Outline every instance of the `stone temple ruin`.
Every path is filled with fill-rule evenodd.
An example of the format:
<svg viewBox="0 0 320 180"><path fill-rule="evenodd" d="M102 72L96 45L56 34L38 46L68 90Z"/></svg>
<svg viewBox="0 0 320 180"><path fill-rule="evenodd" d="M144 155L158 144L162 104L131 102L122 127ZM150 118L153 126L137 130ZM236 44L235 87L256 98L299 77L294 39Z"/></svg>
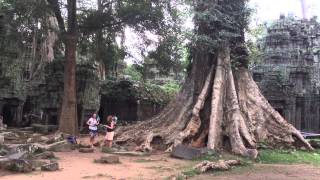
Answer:
<svg viewBox="0 0 320 180"><path fill-rule="evenodd" d="M63 53L53 45L49 47L46 41L51 36L53 36L51 31L41 39L32 43L28 42L24 43L14 39L12 27L6 23L8 20L6 15L0 12L0 115L2 115L4 123L10 127L25 127L30 126L39 131L46 133L57 129L63 92L63 80L64 66ZM136 84L125 80L121 81L117 80L113 81L100 76L99 65L93 62L90 55L85 56L78 53L77 71L76 72L78 122L81 130L85 127L86 121L93 113L98 111L103 121L107 115L117 115L119 120L130 121L138 121L150 117L159 112L168 101L166 94L163 90L155 91L137 86ZM45 52L50 52L55 51L56 53L50 61Z"/></svg>
<svg viewBox="0 0 320 180"><path fill-rule="evenodd" d="M252 68L253 77L258 84L263 93L276 110L281 114L292 124L299 130L311 132L320 132L320 63L320 24L317 22L316 17L309 20L304 19L298 20L291 17L286 17L282 15L279 20L275 22L268 28L266 37L263 39L260 47L263 53L262 62Z"/></svg>

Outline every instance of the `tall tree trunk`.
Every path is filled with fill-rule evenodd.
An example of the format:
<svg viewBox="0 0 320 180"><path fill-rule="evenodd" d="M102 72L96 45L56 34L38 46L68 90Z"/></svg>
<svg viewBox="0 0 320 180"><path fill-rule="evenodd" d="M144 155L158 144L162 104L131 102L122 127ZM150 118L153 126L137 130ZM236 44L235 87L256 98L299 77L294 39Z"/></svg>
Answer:
<svg viewBox="0 0 320 180"><path fill-rule="evenodd" d="M206 146L210 149L217 150L229 150L236 154L253 158L256 158L258 153L257 148L259 142L264 142L274 147L304 147L310 150L314 149L303 138L298 130L291 125L276 111L271 106L261 93L258 87L252 78L246 67L246 53L243 49L244 36L243 29L237 28L235 33L241 34L240 36L220 44L220 46L213 51L209 48L202 48L201 43L194 50L192 68L181 91L173 101L157 116L149 120L130 126L118 128L116 135L116 142L120 144L136 144L140 150L149 151L156 147L169 150L174 146L181 143L197 147ZM196 10L200 12L211 10L218 3L220 3L219 11L225 13L230 13L237 22L239 14L231 12L229 6L239 8L235 3L240 2L237 0L225 0L221 1L211 0L211 4L207 3L200 3ZM223 30L229 30L230 26L224 26L218 25L212 28L210 22L207 23L200 19L197 23L197 33L199 36L208 35L213 38ZM232 67L233 61L241 63ZM244 0L241 6L245 7Z"/></svg>
<svg viewBox="0 0 320 180"><path fill-rule="evenodd" d="M76 91L76 58L77 38L77 34L76 27L77 29L76 18L76 0L68 0L68 30L65 35L65 43L66 47L65 52L64 80L64 91L62 104L60 117L59 124L59 131L70 134L78 134L77 106Z"/></svg>
<svg viewBox="0 0 320 180"><path fill-rule="evenodd" d="M59 125L59 130L62 132L70 134L77 134L78 132L77 110L76 89L76 43L77 39L76 36L68 35L66 35L66 50L65 55L66 57L64 69L64 91L62 104Z"/></svg>
<svg viewBox="0 0 320 180"><path fill-rule="evenodd" d="M101 29L100 28L96 34L96 60L99 65L98 67L99 71L100 78L101 80L105 80L106 78L106 70L107 70L105 65L103 64L105 63L102 58L103 44L102 46L103 40L103 30ZM103 11L102 0L97 0L98 13L103 13Z"/></svg>

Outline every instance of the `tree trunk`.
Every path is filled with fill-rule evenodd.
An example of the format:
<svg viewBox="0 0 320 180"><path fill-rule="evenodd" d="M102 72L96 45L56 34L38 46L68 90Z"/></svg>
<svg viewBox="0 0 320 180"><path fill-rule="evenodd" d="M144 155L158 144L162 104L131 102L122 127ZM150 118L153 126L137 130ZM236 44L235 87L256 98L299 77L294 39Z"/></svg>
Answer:
<svg viewBox="0 0 320 180"><path fill-rule="evenodd" d="M68 0L68 31L65 35L65 43L66 47L65 52L64 80L64 91L62 104L60 117L59 124L59 131L70 134L78 134L77 106L76 93L76 53L77 43L76 20L76 0Z"/></svg>
<svg viewBox="0 0 320 180"><path fill-rule="evenodd" d="M96 34L96 60L99 65L98 66L99 73L100 79L101 80L105 80L106 78L106 67L104 63L104 61L102 57L103 45L103 30L101 29L99 29ZM103 11L102 0L97 0L98 13L103 13Z"/></svg>
<svg viewBox="0 0 320 180"><path fill-rule="evenodd" d="M64 69L64 89L63 100L61 110L59 125L59 130L62 132L70 134L77 134L78 130L77 116L77 112L76 89L76 76L75 78L76 72L76 37L67 34L66 39L66 57Z"/></svg>

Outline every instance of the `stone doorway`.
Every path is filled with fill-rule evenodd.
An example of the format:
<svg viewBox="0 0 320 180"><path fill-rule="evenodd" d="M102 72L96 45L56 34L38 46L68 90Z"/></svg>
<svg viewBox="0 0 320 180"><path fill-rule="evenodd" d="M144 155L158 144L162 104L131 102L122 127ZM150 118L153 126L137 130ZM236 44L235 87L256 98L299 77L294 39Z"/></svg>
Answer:
<svg viewBox="0 0 320 180"><path fill-rule="evenodd" d="M2 108L3 122L5 124L8 126L13 126L15 125L14 120L14 107L13 107L10 105L9 104L5 104Z"/></svg>

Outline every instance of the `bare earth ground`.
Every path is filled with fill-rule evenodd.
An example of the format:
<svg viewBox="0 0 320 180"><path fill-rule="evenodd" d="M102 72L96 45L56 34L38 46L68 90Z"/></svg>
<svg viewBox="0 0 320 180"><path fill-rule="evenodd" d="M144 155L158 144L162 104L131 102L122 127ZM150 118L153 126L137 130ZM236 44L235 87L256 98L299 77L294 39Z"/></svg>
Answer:
<svg viewBox="0 0 320 180"><path fill-rule="evenodd" d="M194 166L198 162L194 161L189 161L170 158L168 154L157 154L146 157L140 157L120 156L121 164L110 165L93 163L93 160L98 158L102 155L97 148L95 153L85 154L75 151L71 152L55 153L59 159L60 171L54 172L44 172L38 171L28 174L14 174L1 170L0 171L0 179L3 180L53 180L65 180L106 179L114 179L118 180L122 179L130 180L147 179L145 180L156 179L168 179L169 176L177 174ZM195 176L190 179L199 180L206 179L225 180L298 180L320 180L320 167L317 167L309 165L274 165L256 164L253 166L243 167L227 172L218 172Z"/></svg>
<svg viewBox="0 0 320 180"><path fill-rule="evenodd" d="M309 165L302 164L296 165L275 165L257 164L252 167L247 167L243 169L224 173L225 172L221 172L214 174L206 174L197 176L191 179L196 180L205 180L209 179L220 180L320 180L320 167L317 167Z"/></svg>

